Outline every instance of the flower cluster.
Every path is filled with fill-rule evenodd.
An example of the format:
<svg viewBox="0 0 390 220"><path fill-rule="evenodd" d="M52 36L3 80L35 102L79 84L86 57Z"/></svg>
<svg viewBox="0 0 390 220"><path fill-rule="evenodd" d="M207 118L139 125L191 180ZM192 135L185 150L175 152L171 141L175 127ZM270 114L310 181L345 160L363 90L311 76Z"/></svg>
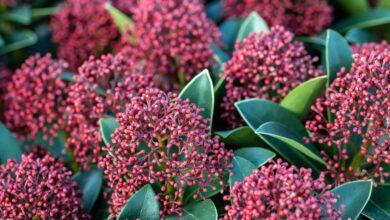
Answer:
<svg viewBox="0 0 390 220"><path fill-rule="evenodd" d="M306 52L303 44L293 40L294 35L290 32L286 31L283 27L277 26L271 28L269 32L256 34L252 33L242 42L237 42L235 51L232 58L223 66L226 77L226 89L227 93L221 105L225 112L222 116L228 122L231 127L239 127L242 123L234 107L235 102L248 98L260 98L267 99L278 102L293 88L310 78L322 74L321 67L316 67L312 64L318 59L312 57Z"/></svg>
<svg viewBox="0 0 390 220"><path fill-rule="evenodd" d="M132 41L127 48L129 56L141 63L152 68L163 77L169 77L161 84L168 84L168 88L178 83L182 86L203 69L213 65L213 53L210 47L212 43L217 43L220 36L219 30L212 22L207 19L204 6L199 0L146 0L139 3L139 5L133 16L134 25L128 34Z"/></svg>
<svg viewBox="0 0 390 220"><path fill-rule="evenodd" d="M99 147L102 140L99 129L99 119L115 116L115 114L121 111L124 104L130 101L132 97L143 93L144 89L153 86L152 75L145 72L131 61L119 53L115 56L110 54L101 56L99 59L92 57L79 68L79 74L75 76L76 82L70 86L70 90L67 102L68 123L67 130L71 133L67 141L67 145L72 151L77 162L81 164L83 168L88 168L90 162L96 163L96 155L99 151Z"/></svg>
<svg viewBox="0 0 390 220"><path fill-rule="evenodd" d="M389 138L390 132L390 64L390 48L385 49L379 45L372 47L373 45L368 44L357 50L361 53L354 54L354 62L348 74L343 68L338 74L337 77L330 86L324 97L318 99L312 110L317 114L313 120L307 122L306 126L312 134L311 141L327 145L336 150L336 154L330 154L330 151L323 149L324 158L330 166L328 168L337 184L356 179L366 179L373 178L382 183L389 173L385 171L383 166L390 164L390 142ZM351 152L356 155L350 159ZM372 51L376 48L380 48L379 51Z"/></svg>
<svg viewBox="0 0 390 220"><path fill-rule="evenodd" d="M193 193L194 198L204 198L204 193L211 189L215 190L217 186L213 185L213 181L217 181L223 187L222 180L229 175L230 163L232 152L225 149L223 144L216 138L210 138L209 120L200 117L201 110L187 100L182 100L172 93L166 93L157 89L148 89L142 96L134 98L127 106L125 112L119 115L117 120L121 126L112 134L113 145L105 148L108 153L99 163L101 167L105 167L105 171L108 181L108 185L112 190L110 213L117 215L128 199L142 186L147 183L160 183L161 187L157 196L161 206L161 215L175 213L181 213L181 207L183 200L184 188L197 185L197 191Z"/></svg>
<svg viewBox="0 0 390 220"><path fill-rule="evenodd" d="M82 194L76 188L76 183L71 180L71 172L62 164L53 157L48 155L40 157L33 153L28 155L23 155L20 163L14 160L9 160L7 164L0 166L0 219L89 219L89 215L85 214L85 209L82 200Z"/></svg>
<svg viewBox="0 0 390 220"><path fill-rule="evenodd" d="M322 174L319 179L315 180L312 178L310 169L300 168L300 169L283 162L279 159L278 161L262 167L258 170L253 171L253 173L245 178L243 182L236 182L230 191L231 195L223 197L226 200L231 200L233 204L226 206L227 214L223 219L242 219L246 220L257 219L263 219L267 220L276 219L321 219L325 218L334 219L340 219L341 212L336 209L335 204L337 200L336 196L329 191L330 186L326 184Z"/></svg>
<svg viewBox="0 0 390 220"><path fill-rule="evenodd" d="M103 52L111 46L119 36L118 30L107 11L105 11L104 6L105 0L66 0L64 4L53 16L51 22L51 26L53 30L53 40L57 45L57 53L59 57L69 62L71 69L76 70L79 65L91 55L97 55Z"/></svg>
<svg viewBox="0 0 390 220"><path fill-rule="evenodd" d="M0 63L0 115L0 120L3 119L3 111L5 106L3 106L4 102L4 97L6 93L6 89L7 85L10 81L12 78L12 71L7 68L4 64Z"/></svg>
<svg viewBox="0 0 390 220"><path fill-rule="evenodd" d="M42 57L38 54L29 58L25 62L14 74L7 87L7 93L4 98L6 106L5 119L6 126L14 132L21 138L34 139L39 132L43 132L45 140L57 135L64 118L64 107L68 90L65 82L61 80L58 76L66 70L68 64L63 61L52 59L50 53Z"/></svg>
<svg viewBox="0 0 390 220"><path fill-rule="evenodd" d="M314 35L321 31L331 23L332 19L332 10L325 0L223 0L223 5L229 16L239 16L246 17L250 12L255 11L260 14L270 26L278 25L282 25L286 27L290 30L299 35L301 34Z"/></svg>
<svg viewBox="0 0 390 220"><path fill-rule="evenodd" d="M387 41L383 41L380 43L372 43L374 42L368 43L358 44L352 45L352 49L354 53L357 53L363 56L370 56L372 52L379 53L380 53L387 50L390 50L390 45Z"/></svg>

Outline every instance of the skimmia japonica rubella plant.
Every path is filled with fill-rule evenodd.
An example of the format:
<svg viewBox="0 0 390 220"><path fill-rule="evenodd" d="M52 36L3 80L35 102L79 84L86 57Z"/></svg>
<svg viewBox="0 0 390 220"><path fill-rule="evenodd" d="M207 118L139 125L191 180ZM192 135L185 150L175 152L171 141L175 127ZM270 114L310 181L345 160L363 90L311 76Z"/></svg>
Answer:
<svg viewBox="0 0 390 220"><path fill-rule="evenodd" d="M160 219L289 219L390 219L390 50L389 37L390 13L388 1L262 0L91 0L19 1L0 0L0 219Z"/></svg>

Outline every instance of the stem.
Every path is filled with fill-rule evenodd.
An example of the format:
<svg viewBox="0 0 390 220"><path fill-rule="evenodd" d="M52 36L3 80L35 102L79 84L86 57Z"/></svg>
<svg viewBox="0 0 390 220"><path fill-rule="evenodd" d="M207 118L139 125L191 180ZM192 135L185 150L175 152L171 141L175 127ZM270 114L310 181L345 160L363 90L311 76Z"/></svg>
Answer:
<svg viewBox="0 0 390 220"><path fill-rule="evenodd" d="M352 172L356 172L360 167L360 165L363 159L363 155L362 155L361 151L359 151L354 158L351 164L352 168ZM364 148L368 149L370 147L371 143L371 141L370 141L363 145Z"/></svg>
<svg viewBox="0 0 390 220"><path fill-rule="evenodd" d="M166 146L166 138L164 138L159 135L157 135L157 139L159 148L167 155L168 154L168 150ZM166 191L165 189L167 196L168 194L171 200L174 199L174 194L175 190L172 184L169 183L170 179L167 179L165 185L166 183ZM166 161L163 161L161 165L162 170L168 169L167 168L167 166Z"/></svg>
<svg viewBox="0 0 390 220"><path fill-rule="evenodd" d="M180 90L181 88L182 90L185 86L186 85L185 74L184 72L178 72L178 77Z"/></svg>

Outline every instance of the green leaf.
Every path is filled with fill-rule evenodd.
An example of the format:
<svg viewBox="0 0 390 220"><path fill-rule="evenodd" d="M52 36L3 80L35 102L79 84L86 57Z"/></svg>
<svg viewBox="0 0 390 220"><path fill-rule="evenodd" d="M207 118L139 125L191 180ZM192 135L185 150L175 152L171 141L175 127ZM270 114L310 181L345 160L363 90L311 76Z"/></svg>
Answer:
<svg viewBox="0 0 390 220"><path fill-rule="evenodd" d="M269 28L266 22L255 12L251 12L247 18L245 19L240 28L237 36L237 40L242 42L242 40L248 37L251 32L260 33L260 32L264 32L265 33L269 31Z"/></svg>
<svg viewBox="0 0 390 220"><path fill-rule="evenodd" d="M236 37L240 28L242 22L241 20L243 19L229 19L225 21L220 25L220 31L222 34L221 42L225 45L228 49L229 50L233 51L236 39Z"/></svg>
<svg viewBox="0 0 390 220"><path fill-rule="evenodd" d="M372 219L380 220L381 219L385 220L386 219L390 219L390 187L388 186L375 186L377 187L373 187L373 190L370 199L365 207L362 214Z"/></svg>
<svg viewBox="0 0 390 220"><path fill-rule="evenodd" d="M243 126L232 130L226 131L218 131L214 133L219 136L220 136L222 141L225 143L237 148L242 147L256 146L260 147L265 145L265 143L261 141L261 140L254 132L251 128L247 126Z"/></svg>
<svg viewBox="0 0 390 220"><path fill-rule="evenodd" d="M343 66L345 68L347 72L349 70L353 61L352 55L352 51L347 42L340 34L334 31L329 29L327 30L326 45L326 52L325 50L326 58L326 69L328 77L328 85L330 85L336 77L337 74Z"/></svg>
<svg viewBox="0 0 390 220"><path fill-rule="evenodd" d="M11 10L6 12L2 17L2 18L6 20L16 22L25 25L27 25L31 23L31 8L30 6L26 4L21 4L23 5L18 6L15 8L11 9Z"/></svg>
<svg viewBox="0 0 390 220"><path fill-rule="evenodd" d="M61 5L58 5L53 7L39 8L33 8L31 11L31 15L33 19L40 19L38 18L49 16L57 12Z"/></svg>
<svg viewBox="0 0 390 220"><path fill-rule="evenodd" d="M340 196L336 203L336 207L340 209L340 205L344 205L345 208L341 216L342 219L346 219L350 218L353 219L357 219L366 205L370 197L372 189L372 180L357 180L359 181L354 181L346 183L331 190L331 192L335 194Z"/></svg>
<svg viewBox="0 0 390 220"><path fill-rule="evenodd" d="M236 102L235 105L241 116L245 121L252 129L254 131L264 123L271 121L278 122L292 128L299 134L305 136L307 133L305 128L297 117L279 105L271 101L262 99L248 99L242 101Z"/></svg>
<svg viewBox="0 0 390 220"><path fill-rule="evenodd" d="M337 0L333 0L332 3L342 7L348 14L359 14L363 13L369 9L369 5L367 0L343 0L341 1Z"/></svg>
<svg viewBox="0 0 390 220"><path fill-rule="evenodd" d="M231 176L230 177L230 182L229 180L230 188L232 188L235 182L239 182L243 181L245 177L250 175L251 173L252 175L253 170L256 170L257 168L255 165L248 160L239 156L234 156L232 160L233 167L232 170L233 175Z"/></svg>
<svg viewBox="0 0 390 220"><path fill-rule="evenodd" d="M206 13L208 17L212 20L216 22L218 22L223 19L224 13L224 9L222 6L222 5L221 1L216 1L214 2L210 2L206 7Z"/></svg>
<svg viewBox="0 0 390 220"><path fill-rule="evenodd" d="M119 127L119 125L114 118L101 118L100 120L99 118L100 132L101 133L104 143L107 145L112 145L112 142L111 135L115 130L115 129Z"/></svg>
<svg viewBox="0 0 390 220"><path fill-rule="evenodd" d="M267 122L259 127L256 131L256 135L257 134L266 139L268 135L279 140L283 142L292 148L298 151L325 166L329 165L325 161L321 159L321 154L314 146L304 143L303 138L294 132L289 130L286 126L276 122ZM279 153L283 156L283 151ZM287 156L289 155L284 155Z"/></svg>
<svg viewBox="0 0 390 220"><path fill-rule="evenodd" d="M146 185L134 194L128 201L119 214L117 219L137 219L137 218L141 219L160 220L160 215L159 204L155 197L155 193L150 185L146 183Z"/></svg>
<svg viewBox="0 0 390 220"><path fill-rule="evenodd" d="M274 153L266 149L257 147L249 147L247 148L242 148L235 151L234 150L234 155L237 156L241 157L248 160L249 161L254 165L258 167L259 167L265 164L270 159L274 158L277 155Z"/></svg>
<svg viewBox="0 0 390 220"><path fill-rule="evenodd" d="M128 28L133 26L133 21L126 15L112 5L108 2L106 2L105 5L105 9L108 11L118 28L121 33L125 32Z"/></svg>
<svg viewBox="0 0 390 220"><path fill-rule="evenodd" d="M70 72L65 72L60 74L59 73L58 77L63 80L71 82L73 82L73 83L77 81L74 79L74 74Z"/></svg>
<svg viewBox="0 0 390 220"><path fill-rule="evenodd" d="M66 140L65 133L61 130L56 137L51 137L50 141L44 139L44 134L43 132L39 132L36 136L34 140L40 147L44 147L46 151L50 152L51 153L57 157L64 159L67 163L70 159L70 158L68 154L64 154L63 152L65 148Z"/></svg>
<svg viewBox="0 0 390 220"><path fill-rule="evenodd" d="M5 43L3 37L0 35L0 49Z"/></svg>
<svg viewBox="0 0 390 220"><path fill-rule="evenodd" d="M369 42L379 42L377 38L374 36L368 31L364 29L353 29L349 31L348 32L345 37L346 40L351 43L359 44Z"/></svg>
<svg viewBox="0 0 390 220"><path fill-rule="evenodd" d="M280 105L294 114L301 120L305 118L309 112L311 107L315 102L318 97L322 95L326 88L327 76L319 76L319 77L311 79L303 83L292 90L282 101Z"/></svg>
<svg viewBox="0 0 390 220"><path fill-rule="evenodd" d="M334 29L341 33L344 33L352 29L357 28L367 28L371 27L378 26L390 23L390 11L389 9L381 8L377 8L368 11L362 14L350 17L337 23L333 28Z"/></svg>
<svg viewBox="0 0 390 220"><path fill-rule="evenodd" d="M0 47L0 55L6 54L6 53L30 46L36 43L37 41L37 36L34 32L27 30L20 30L22 31L17 31L7 34L3 36L6 43L4 46Z"/></svg>
<svg viewBox="0 0 390 220"><path fill-rule="evenodd" d="M83 194L83 199L85 207L88 213L91 211L99 195L102 186L103 176L103 170L95 169L91 169L93 170L84 171L76 173L71 179L77 182L77 186Z"/></svg>
<svg viewBox="0 0 390 220"><path fill-rule="evenodd" d="M18 161L20 161L22 153L23 153L21 148L17 140L16 139L6 127L0 122L0 161L2 164L6 164L8 159L15 159Z"/></svg>
<svg viewBox="0 0 390 220"><path fill-rule="evenodd" d="M171 215L166 217L167 220L217 220L218 216L217 210L213 202L209 199L206 200L201 202L195 203L190 204L182 208L183 215L182 216L176 215L178 214Z"/></svg>
<svg viewBox="0 0 390 220"><path fill-rule="evenodd" d="M193 103L199 108L203 108L202 116L205 118L210 119L210 127L212 124L214 109L214 105L215 99L214 94L213 83L208 70L206 69L199 74L193 78L181 92L179 96L182 99L189 99Z"/></svg>

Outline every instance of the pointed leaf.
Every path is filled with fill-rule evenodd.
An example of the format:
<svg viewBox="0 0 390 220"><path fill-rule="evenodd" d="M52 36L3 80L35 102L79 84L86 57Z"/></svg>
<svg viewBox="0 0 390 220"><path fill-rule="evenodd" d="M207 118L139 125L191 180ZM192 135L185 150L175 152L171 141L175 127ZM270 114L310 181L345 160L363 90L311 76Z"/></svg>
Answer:
<svg viewBox="0 0 390 220"><path fill-rule="evenodd" d="M232 147L237 147L235 148L243 147L256 146L260 147L265 145L265 144L254 132L251 128L247 126L243 126L232 130L226 131L218 131L214 133L219 136L220 136L222 141L227 144L232 145Z"/></svg>
<svg viewBox="0 0 390 220"><path fill-rule="evenodd" d="M76 173L72 178L73 180L77 182L77 186L83 194L83 199L85 207L88 213L91 211L99 195L102 186L103 176L103 170L95 169L91 169L93 170L84 171Z"/></svg>
<svg viewBox="0 0 390 220"><path fill-rule="evenodd" d="M199 108L203 108L202 116L205 118L210 119L210 127L212 124L214 109L214 105L215 99L214 94L213 83L210 76L209 71L206 69L199 74L190 81L187 85L181 92L179 96L182 99L189 99L193 103Z"/></svg>
<svg viewBox="0 0 390 220"><path fill-rule="evenodd" d="M169 216L167 216L166 220L217 220L218 216L217 210L213 202L209 199L207 199L207 200L195 203L190 204L182 208L183 214L182 216L177 215L177 214Z"/></svg>
<svg viewBox="0 0 390 220"><path fill-rule="evenodd" d="M141 219L160 220L160 215L159 204L155 197L155 193L150 185L146 184L145 186L138 191L131 197L118 215L118 219Z"/></svg>
<svg viewBox="0 0 390 220"><path fill-rule="evenodd" d="M37 41L37 35L33 32L29 30L20 30L22 31L17 31L7 34L3 36L6 43L4 46L0 47L0 55L6 54L6 53L30 46L36 43Z"/></svg>
<svg viewBox="0 0 390 220"><path fill-rule="evenodd" d="M133 21L129 17L119 10L112 5L108 2L106 2L105 5L105 9L108 11L118 28L121 33L125 32L128 28L133 26Z"/></svg>
<svg viewBox="0 0 390 220"><path fill-rule="evenodd" d="M274 153L266 149L257 147L250 147L246 148L242 148L235 151L234 150L234 155L237 156L241 157L248 160L249 161L254 165L258 167L260 167L266 163L267 163L268 160L273 158L277 155Z"/></svg>
<svg viewBox="0 0 390 220"><path fill-rule="evenodd" d="M357 180L359 181L354 181L346 183L331 190L331 192L335 194L340 196L336 203L336 207L339 208L341 204L345 207L340 218L345 219L351 218L352 219L357 219L363 210L367 203L371 195L372 189L372 180Z"/></svg>
<svg viewBox="0 0 390 220"><path fill-rule="evenodd" d="M240 28L238 33L237 40L240 41L241 41L249 36L250 33L254 32L256 33L263 32L265 33L269 31L269 28L267 24L264 20L265 19L261 18L257 12L251 12L247 18L245 19Z"/></svg>
<svg viewBox="0 0 390 220"><path fill-rule="evenodd" d="M111 135L115 130L115 129L119 127L119 125L114 118L101 118L100 120L99 118L100 132L101 134L104 142L106 145L110 144L111 146L112 142Z"/></svg>
<svg viewBox="0 0 390 220"><path fill-rule="evenodd" d="M6 12L2 17L4 19L11 21L16 22L20 24L27 25L31 23L31 8L30 6L26 4L22 4Z"/></svg>
<svg viewBox="0 0 390 220"><path fill-rule="evenodd" d="M237 38L236 37L242 23L241 19L229 19L225 21L220 25L220 31L222 34L221 42L229 49L227 50L233 51L234 49L235 42Z"/></svg>
<svg viewBox="0 0 390 220"><path fill-rule="evenodd" d="M358 44L369 42L379 42L377 38L371 34L368 30L362 29L352 29L347 33L345 37L348 42Z"/></svg>
<svg viewBox="0 0 390 220"><path fill-rule="evenodd" d="M20 161L22 153L23 153L21 148L17 140L16 139L8 129L0 122L0 161L2 164L6 164L8 159L15 159L18 161Z"/></svg>
<svg viewBox="0 0 390 220"><path fill-rule="evenodd" d="M233 187L235 182L239 182L243 181L245 177L250 175L253 171L254 170L258 168L252 163L246 159L243 158L239 156L234 156L232 162L233 166L232 171L233 175L231 176L230 177L230 182L229 180L230 188L232 188Z"/></svg>
<svg viewBox="0 0 390 220"><path fill-rule="evenodd" d="M215 2L210 2L206 7L206 13L209 18L215 22L218 22L223 19L224 13L224 9L222 6L222 5L221 1L213 1Z"/></svg>
<svg viewBox="0 0 390 220"><path fill-rule="evenodd" d="M76 80L74 78L74 74L70 72L66 72L59 74L58 77L63 80L71 82L76 82Z"/></svg>
<svg viewBox="0 0 390 220"><path fill-rule="evenodd" d="M363 215L364 215L372 219L390 219L390 186L376 186L378 187L373 187L373 191L371 195L370 199L363 211Z"/></svg>

